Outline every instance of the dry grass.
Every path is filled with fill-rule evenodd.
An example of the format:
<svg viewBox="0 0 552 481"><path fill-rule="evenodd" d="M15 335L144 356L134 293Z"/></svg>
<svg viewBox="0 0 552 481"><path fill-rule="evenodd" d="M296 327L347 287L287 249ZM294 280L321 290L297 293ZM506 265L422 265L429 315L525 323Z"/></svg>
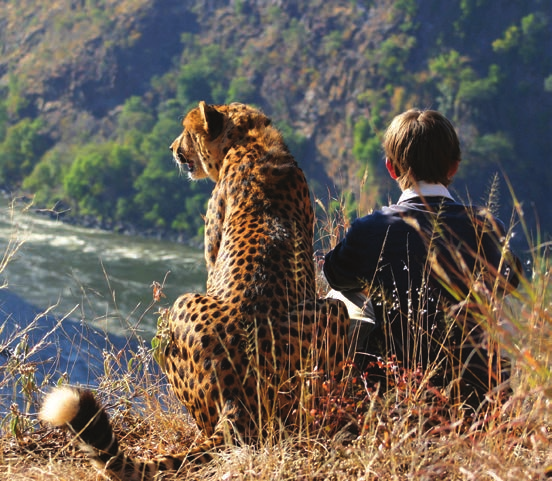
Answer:
<svg viewBox="0 0 552 481"><path fill-rule="evenodd" d="M280 440L255 447L234 447L218 454L213 462L196 473L187 473L181 479L236 480L273 479L324 479L347 480L351 479L422 480L464 479L485 480L544 480L552 462L550 443L550 402L541 390L516 395L506 406L490 408L485 418L469 424L466 419L441 417L439 423L427 423L420 415L420 403L405 401L397 406L392 402L372 404L372 411L366 414L366 426L361 436L353 435L345 429L330 438L319 432L308 437L292 434ZM77 479L88 480L99 479L73 447L63 432L35 428L17 439L5 433L1 443L3 453L0 474L5 479ZM157 411L149 415L115 415L113 419L128 449L139 456L149 457L164 451L174 451L190 444L197 433L183 414Z"/></svg>
<svg viewBox="0 0 552 481"><path fill-rule="evenodd" d="M488 320L488 326L504 325L493 335L513 360L513 395L504 401L490 399L475 416L450 402L445 392L433 389L424 374L412 371L394 370L395 387L383 395L358 373L330 384L316 408L304 413L304 428L300 433L280 429L257 446L234 446L216 454L213 461L195 472L181 473L180 479L225 480L454 480L542 480L552 477L552 377L550 373L552 345L552 289L550 283L552 268L546 247L535 245L531 276L505 306L494 303L485 313L498 318ZM184 450L198 439L199 433L155 368L151 352L140 348L135 352L105 354L104 365L105 374L100 378L97 392L109 411L122 443L130 453L145 458ZM11 405L12 399L0 398L0 409L6 413L0 421L0 479L21 480L92 480L103 479L89 465L64 432L41 426L33 413L36 397L30 396L30 412L21 413ZM0 386L11 382L19 390L26 371L24 358L16 370L7 371L6 364L0 365ZM34 385L34 391L43 392L46 386ZM329 221L330 231L338 226Z"/></svg>

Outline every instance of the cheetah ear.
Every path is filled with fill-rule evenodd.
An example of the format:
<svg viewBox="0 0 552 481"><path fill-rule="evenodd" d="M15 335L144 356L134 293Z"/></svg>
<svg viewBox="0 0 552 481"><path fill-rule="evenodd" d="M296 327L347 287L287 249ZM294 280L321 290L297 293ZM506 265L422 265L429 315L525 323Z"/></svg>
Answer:
<svg viewBox="0 0 552 481"><path fill-rule="evenodd" d="M206 104L203 100L199 103L199 107L204 124L204 130L208 133L211 140L215 139L217 137L221 134L223 126L224 120L224 115L215 108L214 106Z"/></svg>

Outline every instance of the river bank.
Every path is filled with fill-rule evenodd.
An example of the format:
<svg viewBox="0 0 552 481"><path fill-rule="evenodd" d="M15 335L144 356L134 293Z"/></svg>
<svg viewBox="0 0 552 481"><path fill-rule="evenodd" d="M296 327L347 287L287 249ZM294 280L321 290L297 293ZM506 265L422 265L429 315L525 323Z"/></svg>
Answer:
<svg viewBox="0 0 552 481"><path fill-rule="evenodd" d="M17 250L0 273L0 282L26 301L42 309L51 308L53 316L62 317L77 308L74 317L100 329L119 334L135 329L146 338L151 337L156 329L155 311L172 303L183 292L203 292L206 278L203 250L142 232L136 235L99 228L96 223L68 222L43 211L37 212L35 206L20 199L14 202L5 200L0 210L0 251L4 252L11 245L18 244ZM152 286L154 282L163 285L164 296L157 305L152 305Z"/></svg>
<svg viewBox="0 0 552 481"><path fill-rule="evenodd" d="M4 186L0 188L0 192L6 203L13 203L14 208L25 209L30 213L55 221L59 221L69 225L91 229L97 229L122 235L133 237L141 237L149 239L154 239L177 243L196 249L203 249L204 244L203 239L193 238L173 229L153 228L143 228L127 222L107 220L90 215L79 215L72 211L71 207L60 201L52 207L42 206L34 204L33 196L25 193L15 193L8 188Z"/></svg>

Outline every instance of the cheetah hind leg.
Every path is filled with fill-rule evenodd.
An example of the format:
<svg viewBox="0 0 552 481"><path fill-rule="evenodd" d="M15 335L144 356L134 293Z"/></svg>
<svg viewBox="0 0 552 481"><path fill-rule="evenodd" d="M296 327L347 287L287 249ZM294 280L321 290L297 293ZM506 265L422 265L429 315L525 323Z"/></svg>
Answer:
<svg viewBox="0 0 552 481"><path fill-rule="evenodd" d="M326 298L310 302L301 303L290 318L293 327L301 333L302 353L303 358L306 346L309 350L310 367L328 374L340 372L343 363L350 355L347 335L349 329L350 321L345 304L338 299ZM300 365L296 364L295 368L300 370Z"/></svg>
<svg viewBox="0 0 552 481"><path fill-rule="evenodd" d="M272 429L271 419L278 415L279 409L280 364L282 356L280 331L271 329L269 319L237 314L234 304L214 296L198 294L186 294L177 299L169 315L167 331L168 340L164 345L163 363L164 369L176 395L183 403L207 440L197 447L198 453L202 448L209 449L236 442L255 442ZM275 322L273 327L280 326L279 322Z"/></svg>
<svg viewBox="0 0 552 481"><path fill-rule="evenodd" d="M298 402L301 397L303 406L316 407L311 402L307 402L307 398L312 399L315 404L323 382L330 379L338 379L343 375L344 363L351 355L347 336L350 322L347 310L344 303L340 300L328 298L314 301L301 302L294 311L289 314L287 321L281 324L280 329L281 338L286 339L288 360L285 364L288 373L281 378L288 378L287 387L280 392L282 399L287 392L287 416L293 419L293 412L297 413Z"/></svg>

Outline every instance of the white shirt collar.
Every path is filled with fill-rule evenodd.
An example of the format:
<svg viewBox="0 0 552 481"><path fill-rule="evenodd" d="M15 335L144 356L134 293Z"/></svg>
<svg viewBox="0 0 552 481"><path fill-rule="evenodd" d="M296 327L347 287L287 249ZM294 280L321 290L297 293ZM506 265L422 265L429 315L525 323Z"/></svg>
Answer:
<svg viewBox="0 0 552 481"><path fill-rule="evenodd" d="M440 184L431 184L424 181L419 181L417 185L407 189L403 191L398 201L398 203L404 202L416 197L445 197L451 200L454 200L449 191L444 185Z"/></svg>

